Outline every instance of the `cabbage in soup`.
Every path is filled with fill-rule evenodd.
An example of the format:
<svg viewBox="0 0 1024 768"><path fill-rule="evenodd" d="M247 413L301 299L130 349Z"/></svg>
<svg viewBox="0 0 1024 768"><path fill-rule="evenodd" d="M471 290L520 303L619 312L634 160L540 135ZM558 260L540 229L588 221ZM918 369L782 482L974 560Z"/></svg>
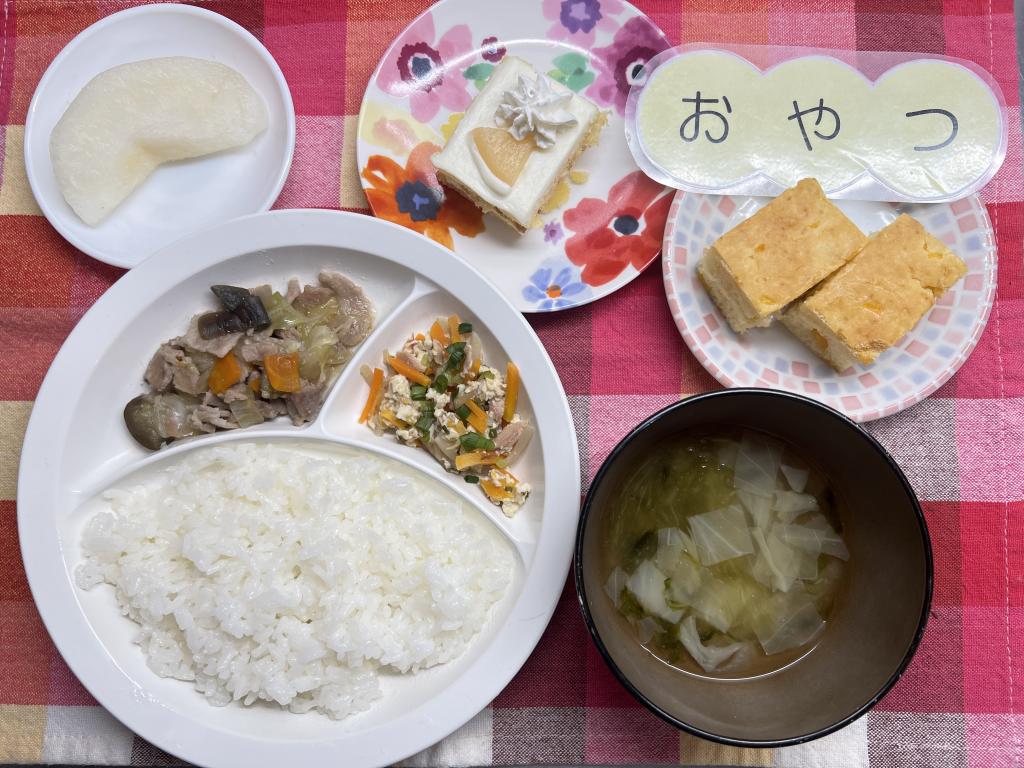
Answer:
<svg viewBox="0 0 1024 768"><path fill-rule="evenodd" d="M664 662L691 672L728 677L762 674L782 667L806 653L820 637L830 619L849 559L835 497L824 475L782 443L762 433L746 431L738 434L675 438L660 446L628 477L611 512L605 530L608 571L605 592L635 631L639 642Z"/></svg>

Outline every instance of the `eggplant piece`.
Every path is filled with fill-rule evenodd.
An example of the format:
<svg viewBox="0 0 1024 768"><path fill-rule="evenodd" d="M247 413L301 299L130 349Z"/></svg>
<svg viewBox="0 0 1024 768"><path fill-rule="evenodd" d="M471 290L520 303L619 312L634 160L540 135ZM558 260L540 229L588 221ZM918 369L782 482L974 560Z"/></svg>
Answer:
<svg viewBox="0 0 1024 768"><path fill-rule="evenodd" d="M157 421L155 395L140 395L128 402L124 410L124 418L127 429L134 439L144 447L150 450L156 450L161 447L165 439L159 432Z"/></svg>
<svg viewBox="0 0 1024 768"><path fill-rule="evenodd" d="M243 324L243 328L263 329L270 325L270 317L263 303L259 297L252 294L248 289L226 285L213 285L210 289L218 298L226 309L239 318Z"/></svg>
<svg viewBox="0 0 1024 768"><path fill-rule="evenodd" d="M248 328L252 328L259 330L269 327L271 321L268 313L260 298L250 294L244 299L239 307L234 310L235 315L239 317Z"/></svg>
<svg viewBox="0 0 1024 768"><path fill-rule="evenodd" d="M201 315L198 320L198 328L200 337L205 340L209 340L230 334L244 331L246 327L242 319L232 312L226 311L211 312Z"/></svg>
<svg viewBox="0 0 1024 768"><path fill-rule="evenodd" d="M190 424L190 418L200 403L198 398L175 393L142 394L133 399L125 406L124 413L125 424L133 438L146 448L152 450L158 450L165 441L195 435L197 430Z"/></svg>
<svg viewBox="0 0 1024 768"><path fill-rule="evenodd" d="M234 312L242 303L245 298L251 296L250 290L244 288L227 285L213 285L210 289L217 297L228 311Z"/></svg>

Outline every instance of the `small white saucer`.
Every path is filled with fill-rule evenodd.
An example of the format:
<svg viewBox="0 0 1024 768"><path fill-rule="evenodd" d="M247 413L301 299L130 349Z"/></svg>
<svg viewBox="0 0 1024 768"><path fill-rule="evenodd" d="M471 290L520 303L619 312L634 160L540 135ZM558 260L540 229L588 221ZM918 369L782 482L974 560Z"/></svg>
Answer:
<svg viewBox="0 0 1024 768"><path fill-rule="evenodd" d="M241 26L218 14L195 7L173 4L159 4L139 7L110 15L81 32L57 55L40 80L28 110L25 129L25 161L29 184L43 213L60 234L86 254L109 264L130 269L164 246L190 233L239 216L268 210L279 195L289 171L295 143L295 116L290 91L279 66L263 45ZM78 92L97 74L122 63L168 56L187 56L218 61L239 71L265 100L269 121L267 130L247 146L214 155L161 166L100 224L92 228L81 221L62 197L50 162L49 145L51 131Z"/></svg>

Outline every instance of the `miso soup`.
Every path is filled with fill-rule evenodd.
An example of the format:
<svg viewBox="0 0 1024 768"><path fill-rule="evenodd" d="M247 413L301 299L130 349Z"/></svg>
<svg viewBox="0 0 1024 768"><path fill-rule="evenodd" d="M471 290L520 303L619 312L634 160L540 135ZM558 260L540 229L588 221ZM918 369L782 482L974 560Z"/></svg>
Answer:
<svg viewBox="0 0 1024 768"><path fill-rule="evenodd" d="M767 673L789 664L810 650L825 630L839 598L849 558L836 498L825 476L805 457L768 435L748 430L674 438L664 442L626 478L603 529L607 574L605 593L633 628L640 643L662 661L692 673L725 677L743 677Z"/></svg>

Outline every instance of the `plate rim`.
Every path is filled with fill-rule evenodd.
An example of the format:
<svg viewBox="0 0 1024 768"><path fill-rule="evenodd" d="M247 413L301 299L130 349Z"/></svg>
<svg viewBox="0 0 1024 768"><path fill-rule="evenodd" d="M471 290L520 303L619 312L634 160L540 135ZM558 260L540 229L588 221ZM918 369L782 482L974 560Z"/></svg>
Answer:
<svg viewBox="0 0 1024 768"><path fill-rule="evenodd" d="M340 748L347 751L349 765L372 765L396 762L434 744L470 720L510 683L540 640L560 600L569 571L581 497L580 461L575 429L567 396L547 351L527 321L488 279L443 247L400 226L355 213L317 209L285 209L241 217L187 236L157 252L169 258L151 258L126 274L89 309L62 345L41 385L27 427L19 466L17 504L19 543L32 596L46 628L65 661L98 702L126 726L164 750L198 765L234 766L273 765L297 758L310 765L334 765ZM403 267L444 288L444 276L476 284L486 296L473 302L506 326L498 338L506 350L511 342L530 356L523 377L541 389L536 399L531 398L539 425L543 411L558 418L548 429L543 461L545 500L535 551L503 626L454 682L397 718L356 732L300 741L277 741L212 726L194 716L207 713L201 695L196 693L197 709L173 709L149 697L135 679L120 671L115 656L99 641L81 608L60 537L57 514L42 517L37 510L58 506L50 477L63 460L52 448L51 435L66 436L78 399L64 396L64 375L89 355L88 339L103 336L98 331L118 327L117 317L161 298L163 285L180 282L224 261L268 249L312 246L355 250Z"/></svg>
<svg viewBox="0 0 1024 768"><path fill-rule="evenodd" d="M451 2L457 2L461 0L437 0L407 23L385 50L370 76L362 97L356 123L356 168L361 190L364 194L369 185L360 172L366 163L363 135L365 118L370 90L375 83L386 61L405 32L427 15ZM592 304L625 288L633 282L665 252L661 246L642 267L638 268L628 263L623 272L631 270L635 273L619 286L605 293L598 294L596 290L591 297L567 306L544 309L537 307L519 307L518 303L509 299L520 313L541 316L572 310ZM645 18L659 33L671 49L671 40L662 28L646 13L635 5L632 0L619 0L626 10L636 16ZM663 188L657 199L672 194L675 190L657 181ZM541 34L539 39L554 47L562 41L547 40ZM367 199L367 207L373 217L378 218L372 205ZM633 161L633 170L641 171L640 166ZM579 49L570 45L564 45L569 50ZM540 5L543 0L530 0ZM596 289L604 286L592 286ZM452 250L460 259L459 254Z"/></svg>
<svg viewBox="0 0 1024 768"><path fill-rule="evenodd" d="M256 210L242 215L252 215L268 211L279 197L289 175L294 156L296 137L296 115L290 88L277 61L262 42L243 27L228 17L201 7L172 3L157 3L138 6L108 14L79 32L60 50L47 67L36 86L26 111L23 144L23 159L27 180L34 200L49 223L65 241L92 258L115 267L130 270L157 251L152 251L135 260L125 259L109 255L77 236L65 227L51 200L40 192L37 166L32 157L32 150L35 144L34 127L38 103L65 61L81 43L118 21L136 16L166 14L190 15L222 27L235 35L261 59L271 72L278 91L285 104L286 147L272 190ZM196 230L179 232L173 240L188 236L207 227Z"/></svg>
<svg viewBox="0 0 1024 768"><path fill-rule="evenodd" d="M935 376L911 394L883 407L865 408L852 412L844 407L825 402L857 423L864 423L894 415L921 402L929 397L954 376L974 351L989 321L998 285L998 252L994 234L987 208L975 192L959 200L969 200L973 210L979 214L985 234L986 250L986 273L991 273L991 279L986 281L984 303L970 336L957 356ZM675 296L683 291L676 283L673 250L679 209L685 196L745 198L766 197L753 195L700 192L677 189L668 214L662 248L663 286L673 321L692 355L718 382L729 389L751 387L733 378L705 354L690 332L676 308ZM788 389L780 384L770 389L818 399L807 393ZM913 203L917 205L949 206L955 201L932 203ZM884 201L874 201L885 206Z"/></svg>

